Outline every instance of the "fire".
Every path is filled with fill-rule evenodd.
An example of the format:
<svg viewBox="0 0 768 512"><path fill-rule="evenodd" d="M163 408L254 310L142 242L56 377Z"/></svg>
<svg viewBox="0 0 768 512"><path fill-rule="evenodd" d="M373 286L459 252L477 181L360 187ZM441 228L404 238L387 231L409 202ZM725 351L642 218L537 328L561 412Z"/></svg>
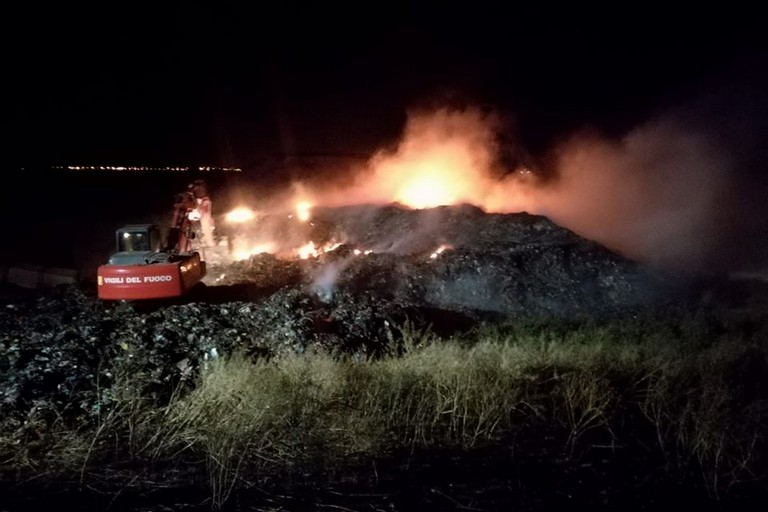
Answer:
<svg viewBox="0 0 768 512"><path fill-rule="evenodd" d="M302 259L307 259L310 257L318 257L318 251L313 241L311 241L306 244L300 247L296 251L297 255Z"/></svg>
<svg viewBox="0 0 768 512"><path fill-rule="evenodd" d="M441 176L438 169L426 171L405 183L396 196L397 201L407 206L418 209L428 208L443 205L447 205L456 203L457 191L452 189L461 187L461 183L456 182L452 183Z"/></svg>
<svg viewBox="0 0 768 512"><path fill-rule="evenodd" d="M237 261L245 260L254 255L265 253L274 253L276 249L276 245L274 242L258 243L249 243L248 241L240 239L236 239L233 244L232 258Z"/></svg>
<svg viewBox="0 0 768 512"><path fill-rule="evenodd" d="M333 251L342 245L342 243L338 242L331 242L322 247L322 252L324 253L328 253Z"/></svg>
<svg viewBox="0 0 768 512"><path fill-rule="evenodd" d="M312 205L308 202L302 201L296 204L296 214L300 221L305 222L309 220L311 216L311 209Z"/></svg>
<svg viewBox="0 0 768 512"><path fill-rule="evenodd" d="M435 259L442 253L447 249L453 248L449 245L443 244L430 255L430 259Z"/></svg>
<svg viewBox="0 0 768 512"><path fill-rule="evenodd" d="M225 215L225 221L232 223L241 223L253 220L256 216L255 212L249 208L245 207L239 207L232 210Z"/></svg>
<svg viewBox="0 0 768 512"><path fill-rule="evenodd" d="M494 142L498 127L495 119L479 110L460 112L444 110L410 116L403 139L396 147L374 154L357 173L354 180L345 182L342 188L335 188L327 183L304 182L292 184L293 190L285 195L279 194L257 207L262 211L287 212L287 217L307 224L307 229L292 222L289 227L274 227L267 221L254 237L261 243L265 240L274 240L274 247L258 247L258 252L270 252L282 257L308 259L333 250L333 246L319 247L315 241L307 241L312 235L305 233L311 225L312 209L318 206L342 206L360 204L389 204L396 202L411 208L421 209L469 202L487 211L532 211L521 186L520 173L500 172L497 166L497 149ZM243 208L229 212L227 219L244 221L258 216L251 211ZM257 253L253 243L237 252L239 259ZM437 248L431 258L436 258L449 247ZM354 254L368 254L372 251L357 249Z"/></svg>
<svg viewBox="0 0 768 512"><path fill-rule="evenodd" d="M483 107L410 112L399 143L373 154L367 161L341 168L322 169L317 179L292 184L293 191L276 194L269 208L259 203L259 211L275 211L304 222L310 221L312 208L399 203L417 209L465 203L474 205L488 213L524 212L544 216L574 232L637 258L662 263L688 262L701 266L703 251L694 249L719 233L721 224L710 221L725 181L725 171L733 165L709 134L680 125L677 117L658 119L636 128L620 139L606 139L590 132L577 133L556 145L542 160L547 167L527 167L531 156L514 142L514 134L500 117ZM311 224L300 225L292 236L268 227L257 236L260 240L276 239L280 255L309 258L324 251L311 242L298 246L313 235L305 234ZM226 216L231 222L244 222L253 218L247 209L239 209ZM449 247L440 247L429 256L435 259ZM252 254L253 247L240 254ZM339 178L333 184L327 177ZM353 254L369 253L356 249Z"/></svg>
<svg viewBox="0 0 768 512"><path fill-rule="evenodd" d="M356 174L352 183L345 183L343 188L332 189L319 183L315 188L303 184L301 192L314 191L312 197L316 204L331 206L359 204L388 204L396 202L409 207L419 209L464 203L473 204L489 212L533 211L535 207L528 192L532 186L523 187L523 175L503 165L499 158L498 136L502 122L495 116L476 109L462 110L441 109L434 112L423 112L410 115L401 141L397 146L374 154Z"/></svg>
<svg viewBox="0 0 768 512"><path fill-rule="evenodd" d="M296 249L296 254L302 259L307 259L311 257L316 257L321 254L325 254L333 251L342 245L340 242L330 242L318 248L313 241L311 241Z"/></svg>

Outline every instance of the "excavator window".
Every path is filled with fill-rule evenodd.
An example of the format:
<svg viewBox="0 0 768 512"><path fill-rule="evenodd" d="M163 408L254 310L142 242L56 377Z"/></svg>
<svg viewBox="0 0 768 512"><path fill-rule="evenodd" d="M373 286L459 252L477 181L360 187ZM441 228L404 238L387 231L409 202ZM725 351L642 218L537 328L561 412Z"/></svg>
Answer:
<svg viewBox="0 0 768 512"><path fill-rule="evenodd" d="M149 249L153 251L158 252L162 250L162 238L159 229L152 229L149 233L149 242L150 246Z"/></svg>
<svg viewBox="0 0 768 512"><path fill-rule="evenodd" d="M127 252L146 251L150 251L150 242L146 232L124 232L120 238L120 245L119 250Z"/></svg>
<svg viewBox="0 0 768 512"><path fill-rule="evenodd" d="M159 227L155 225L143 225L139 226L127 226L122 228L117 231L117 252L145 252L149 251L156 252L161 252L163 249L163 241Z"/></svg>

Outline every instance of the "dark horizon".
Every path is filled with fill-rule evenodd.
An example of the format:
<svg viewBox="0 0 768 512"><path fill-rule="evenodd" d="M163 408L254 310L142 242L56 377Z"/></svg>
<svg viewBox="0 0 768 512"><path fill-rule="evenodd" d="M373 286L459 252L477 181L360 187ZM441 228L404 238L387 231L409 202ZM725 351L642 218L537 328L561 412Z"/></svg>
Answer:
<svg viewBox="0 0 768 512"><path fill-rule="evenodd" d="M185 183L185 176L161 184L157 176L106 192L106 185L78 179L48 180L34 170L58 165L217 166L242 168L236 184L251 187L256 195L300 181L341 182L383 150L396 156L416 116L442 109L491 113L499 119L493 156L506 174L525 166L543 178L550 192L566 187L558 205L539 203L540 211L591 237L644 248L640 254L652 259L670 247L701 264L723 265L742 260L758 266L768 254L765 197L768 192L768 43L757 12L734 7L676 12L647 5L632 12L578 8L575 12L519 9L515 12L492 6L388 6L376 12L330 5L308 7L288 4L266 11L224 6L203 7L177 3L149 7L138 3L125 8L81 6L21 7L9 14L10 28L2 34L6 76L10 77L4 124L7 150L1 163L8 179L24 178L3 188L3 212L14 221L11 231L31 247L50 220L59 218L100 219L154 214L135 192L158 196L158 205ZM560 160L563 154L590 156L576 171ZM610 230L601 229L601 202Z"/></svg>
<svg viewBox="0 0 768 512"><path fill-rule="evenodd" d="M140 164L176 165L177 161L248 168L267 156L310 154L368 154L398 139L409 110L427 105L482 105L512 119L515 142L536 156L546 152L560 137L588 125L611 135L622 135L658 112L731 83L742 84L765 79L765 40L748 13L698 12L698 17L648 10L629 19L616 13L532 13L518 12L512 17L497 9L413 7L381 13L374 20L348 9L287 7L270 13L233 8L177 5L163 9L137 8L111 11L70 5L14 15L6 47L7 75L12 77L8 123L13 161L19 165L130 161Z"/></svg>

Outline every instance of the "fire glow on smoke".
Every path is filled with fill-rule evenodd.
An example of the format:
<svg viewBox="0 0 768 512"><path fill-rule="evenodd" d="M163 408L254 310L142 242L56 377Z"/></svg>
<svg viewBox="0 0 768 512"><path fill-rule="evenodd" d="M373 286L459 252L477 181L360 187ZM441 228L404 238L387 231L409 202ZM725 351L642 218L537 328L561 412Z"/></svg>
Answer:
<svg viewBox="0 0 768 512"><path fill-rule="evenodd" d="M465 203L474 205L489 213L525 212L547 216L557 224L637 259L660 264L697 265L708 238L714 235L710 215L719 199L717 193L730 162L718 150L711 137L683 125L674 117L664 118L636 128L620 140L611 140L587 133L577 133L554 149L554 169L505 168L500 162L499 132L505 128L494 114L470 108L461 110L442 109L410 114L399 144L393 149L379 151L342 186L304 182L297 184L298 194L285 209L302 222L310 222L312 207L396 203L417 209ZM295 245L295 257L308 258L334 249L319 247L311 240L304 240ZM238 254L243 257L275 246L275 240L257 240L245 243ZM240 222L249 222L255 218L242 210L231 215ZM435 247L434 258L446 249Z"/></svg>

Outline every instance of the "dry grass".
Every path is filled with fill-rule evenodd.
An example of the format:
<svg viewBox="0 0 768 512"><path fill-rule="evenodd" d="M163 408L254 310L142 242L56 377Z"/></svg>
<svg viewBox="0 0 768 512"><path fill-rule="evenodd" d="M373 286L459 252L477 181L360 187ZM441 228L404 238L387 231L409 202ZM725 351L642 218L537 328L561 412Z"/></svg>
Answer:
<svg viewBox="0 0 768 512"><path fill-rule="evenodd" d="M144 396L140 382L131 382L129 375L117 380L110 405L93 431L71 433L50 446L45 457L34 453L32 440L22 435L30 426L0 435L0 452L18 454L8 464L39 464L41 460L77 461L81 469L98 454L117 445L136 459L171 460L191 456L206 461L214 506L222 506L243 475L262 469L287 468L317 460L336 461L355 456L372 456L407 447L460 447L468 450L482 443L503 441L508 434L525 426L545 423L561 430L564 453L571 453L586 436L597 434L613 439L621 436L626 414L650 424L658 450L679 468L697 466L715 496L743 478L756 478L764 459L766 395L744 396L741 381L733 381L733 367L746 356L766 359L765 339L745 340L737 332L711 331L709 319L683 318L676 323L667 319L635 318L625 322L557 327L512 324L487 328L446 341L408 323L393 334L392 356L363 361L317 353L251 360L240 354L211 361L188 392L174 393L170 403L158 404Z"/></svg>

